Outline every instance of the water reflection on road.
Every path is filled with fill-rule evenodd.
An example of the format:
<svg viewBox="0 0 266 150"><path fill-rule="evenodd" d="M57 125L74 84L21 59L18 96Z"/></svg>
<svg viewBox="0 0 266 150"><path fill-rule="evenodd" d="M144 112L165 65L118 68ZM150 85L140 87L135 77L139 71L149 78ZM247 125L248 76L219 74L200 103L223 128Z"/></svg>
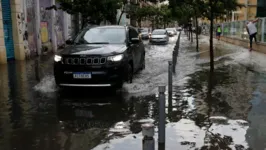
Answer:
<svg viewBox="0 0 266 150"><path fill-rule="evenodd" d="M0 66L0 149L7 150L15 149L20 150L48 150L68 149L73 150L86 150L90 149L101 150L105 149L126 150L133 150L142 149L141 124L151 122L158 125L158 107L157 86L167 83L167 61L171 59L173 47L176 39L172 39L168 46L162 46L146 45L147 50L146 69L138 74L133 84L125 84L123 90L114 93L109 89L70 89L60 90L55 87L52 72L52 57L43 57L33 61L12 63ZM217 43L215 52L216 68L214 72L209 72L208 65L208 56L205 37L201 39L201 51L197 54L193 45L186 41L186 37L181 37L181 47L177 60L176 73L173 78L174 84L173 101L166 104L167 121L166 130L166 149L245 149L249 147L253 149L262 149L266 147L265 134L266 124L265 119L265 94L266 70L262 64L266 60L264 54L250 53L238 47L222 43ZM157 127L155 137L157 141Z"/></svg>

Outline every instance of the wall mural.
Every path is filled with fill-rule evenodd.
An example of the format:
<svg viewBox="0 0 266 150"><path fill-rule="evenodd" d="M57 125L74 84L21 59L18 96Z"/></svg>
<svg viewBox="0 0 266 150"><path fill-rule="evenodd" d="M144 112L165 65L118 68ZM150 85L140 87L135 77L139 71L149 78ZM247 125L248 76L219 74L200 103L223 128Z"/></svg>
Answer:
<svg viewBox="0 0 266 150"><path fill-rule="evenodd" d="M35 4L36 0L25 0L22 6L21 7L21 13L17 13L17 23L16 21L19 31L19 36L23 37L24 45L25 52L27 57L35 56L37 52L37 42L38 38L41 39L42 47L42 51L44 47L46 51L52 47L51 38L51 28L52 30L51 15L52 15L51 10L46 10L46 8L51 6L51 0L39 0L40 4L39 6L40 8L40 14L36 14L35 11L36 11ZM55 20L54 24L55 28L54 28L57 39L57 43L58 47L59 47L65 44L64 33L64 28L63 30L64 22L64 13L63 11L58 9L55 13ZM40 15L40 29L39 33L36 33L36 15ZM68 32L72 31L71 25L69 22L68 27ZM70 22L71 17L70 15L67 16ZM55 5L59 6L58 4Z"/></svg>
<svg viewBox="0 0 266 150"><path fill-rule="evenodd" d="M35 17L34 7L35 5L33 0L26 0L26 12L25 12L27 17L26 24L26 28L25 35L23 39L24 39L25 44L28 44L28 47L30 51L31 56L32 55L36 54L37 50L37 46L36 43L37 39L37 35L35 31L36 28Z"/></svg>
<svg viewBox="0 0 266 150"><path fill-rule="evenodd" d="M35 21L34 5L34 1L32 0L26 0L24 4L26 5L20 9L22 9L21 13L18 13L17 16L17 24L19 36L22 36L24 43L24 47L25 53L27 58L35 55L37 50L36 45L36 41L35 24L34 19Z"/></svg>
<svg viewBox="0 0 266 150"><path fill-rule="evenodd" d="M24 46L24 50L26 55L26 57L30 57L31 56L31 52L28 46L28 36L27 27L27 23L25 19L25 14L23 13L18 13L17 16L17 20L16 18L17 24L18 30L19 30L18 32L19 36L23 37Z"/></svg>
<svg viewBox="0 0 266 150"><path fill-rule="evenodd" d="M52 49L52 45L51 41L52 41L51 37L52 33L51 31L52 27L51 18L51 10L46 10L46 8L51 6L51 0L41 0L39 1L40 5L40 15L41 27L41 31L40 36L42 40L42 52L47 52L45 51L50 50Z"/></svg>
<svg viewBox="0 0 266 150"><path fill-rule="evenodd" d="M63 15L63 11L58 9L57 10L56 12L55 10L55 31L57 38L57 43L58 47L62 46L63 45L65 40L63 34L64 36L63 32L64 20ZM57 4L57 7L61 6Z"/></svg>
<svg viewBox="0 0 266 150"><path fill-rule="evenodd" d="M41 41L42 43L46 43L49 42L49 38L48 34L49 36L48 31L48 23L46 22L42 22L40 23L41 37Z"/></svg>

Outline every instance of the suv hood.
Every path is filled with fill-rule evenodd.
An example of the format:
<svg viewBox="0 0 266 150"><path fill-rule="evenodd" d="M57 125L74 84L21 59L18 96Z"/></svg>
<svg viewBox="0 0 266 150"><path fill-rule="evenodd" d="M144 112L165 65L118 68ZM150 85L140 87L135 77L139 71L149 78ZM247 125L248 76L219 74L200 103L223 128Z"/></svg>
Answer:
<svg viewBox="0 0 266 150"><path fill-rule="evenodd" d="M91 44L89 45L75 45L67 46L64 50L59 53L61 55L113 55L122 53L126 50L127 46L124 44Z"/></svg>

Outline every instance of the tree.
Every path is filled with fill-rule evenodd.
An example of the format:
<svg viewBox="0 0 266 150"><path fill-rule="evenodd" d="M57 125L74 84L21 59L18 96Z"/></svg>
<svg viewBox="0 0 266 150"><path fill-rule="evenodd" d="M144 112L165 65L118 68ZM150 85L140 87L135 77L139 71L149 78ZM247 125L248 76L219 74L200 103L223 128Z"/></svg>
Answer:
<svg viewBox="0 0 266 150"><path fill-rule="evenodd" d="M237 3L237 0L170 0L169 3L170 6L169 7L173 8L174 12L173 10L172 13L180 13L180 11L176 11L180 6L183 7L184 5L188 5L192 6L195 11L193 15L193 16L198 17L202 17L202 18L206 17L209 21L210 19L210 69L213 70L214 68L214 63L213 44L213 26L214 22L213 20L218 17L220 17L224 15L237 9L237 7L241 7L242 6ZM182 16L187 20L188 14L187 16ZM185 12L190 12L190 10L185 10Z"/></svg>
<svg viewBox="0 0 266 150"><path fill-rule="evenodd" d="M162 23L164 27L164 28L173 20L171 12L171 8L170 10L167 5L162 5L159 9L158 14L160 17Z"/></svg>
<svg viewBox="0 0 266 150"><path fill-rule="evenodd" d="M214 70L214 62L213 43L213 32L214 26L213 28L215 18L223 16L225 14L227 14L227 12L231 12L237 9L237 7L241 7L242 6L237 3L237 0L207 0L209 1L200 0L199 3L199 8L205 8L201 10L203 10L203 16L209 19L210 21L210 69L213 70Z"/></svg>
<svg viewBox="0 0 266 150"><path fill-rule="evenodd" d="M59 1L60 7L59 9L61 9L72 15L81 14L82 22L82 27L84 27L88 22L99 25L101 22L105 20L110 22L115 25L116 21L117 9L121 8L123 1L121 0L57 0L58 3Z"/></svg>

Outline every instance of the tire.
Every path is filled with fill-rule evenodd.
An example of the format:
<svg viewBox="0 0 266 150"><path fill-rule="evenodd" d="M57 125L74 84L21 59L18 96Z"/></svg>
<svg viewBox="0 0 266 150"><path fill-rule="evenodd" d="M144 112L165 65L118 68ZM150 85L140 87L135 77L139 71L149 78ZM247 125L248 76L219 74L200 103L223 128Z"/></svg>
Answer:
<svg viewBox="0 0 266 150"><path fill-rule="evenodd" d="M128 64L127 69L126 76L126 80L128 83L132 83L133 79L133 68L131 64Z"/></svg>

